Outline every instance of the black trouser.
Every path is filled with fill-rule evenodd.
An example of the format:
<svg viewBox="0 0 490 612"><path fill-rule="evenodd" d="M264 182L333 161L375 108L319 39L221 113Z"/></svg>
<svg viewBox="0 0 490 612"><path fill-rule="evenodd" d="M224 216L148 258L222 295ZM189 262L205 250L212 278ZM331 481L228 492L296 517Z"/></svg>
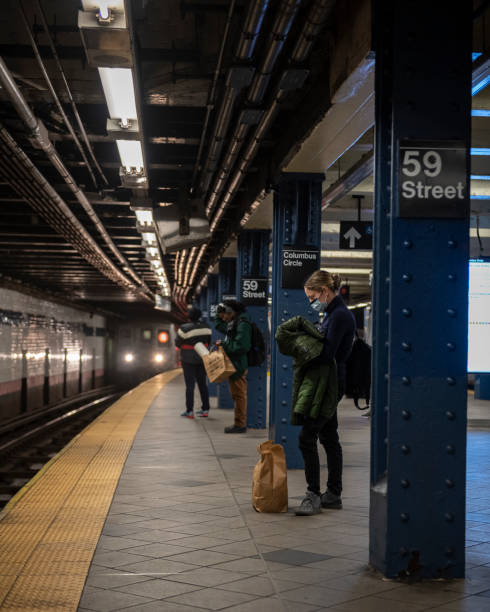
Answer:
<svg viewBox="0 0 490 612"><path fill-rule="evenodd" d="M320 495L320 465L317 442L319 439L325 450L327 457L328 476L327 489L336 495L340 495L342 490L342 448L339 442L337 412L329 419L324 418L314 419L306 419L299 436L299 447L303 455L307 485L307 489Z"/></svg>
<svg viewBox="0 0 490 612"><path fill-rule="evenodd" d="M194 401L194 391L195 383L197 382L201 398L203 411L209 411L209 395L206 380L206 372L203 363L196 364L182 363L186 388L186 408L187 412L193 411Z"/></svg>

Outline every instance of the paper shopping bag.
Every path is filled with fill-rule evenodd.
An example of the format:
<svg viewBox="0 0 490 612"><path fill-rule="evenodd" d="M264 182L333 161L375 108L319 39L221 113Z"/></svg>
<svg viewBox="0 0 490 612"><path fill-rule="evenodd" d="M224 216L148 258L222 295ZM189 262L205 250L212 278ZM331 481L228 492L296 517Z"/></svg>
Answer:
<svg viewBox="0 0 490 612"><path fill-rule="evenodd" d="M253 475L252 492L252 505L256 511L274 513L287 512L288 505L287 473L285 456L283 447L279 444L275 444L271 439L257 446L261 457L254 469Z"/></svg>
<svg viewBox="0 0 490 612"><path fill-rule="evenodd" d="M223 348L220 345L217 350L209 353L209 354L202 357L203 361L209 381L217 383L225 380L236 372L234 365L226 354Z"/></svg>

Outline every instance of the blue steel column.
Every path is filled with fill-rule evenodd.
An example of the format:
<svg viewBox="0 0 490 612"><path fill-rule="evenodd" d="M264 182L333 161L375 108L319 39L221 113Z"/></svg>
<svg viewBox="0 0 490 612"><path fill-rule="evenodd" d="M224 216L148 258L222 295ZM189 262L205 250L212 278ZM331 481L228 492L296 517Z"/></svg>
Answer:
<svg viewBox="0 0 490 612"><path fill-rule="evenodd" d="M214 342L222 336L215 329L213 323L217 304L219 303L218 284L218 274L209 274L208 277L207 296L206 294L208 318L212 332L212 342ZM210 397L217 397L218 393L218 384L208 382L208 388Z"/></svg>
<svg viewBox="0 0 490 612"><path fill-rule="evenodd" d="M376 65L375 251L374 266L373 400L370 529L370 563L388 577L434 578L439 577L458 578L464 576L467 316L469 219L466 215L468 200L461 201L462 216L451 219L449 214L426 216L406 214L400 217L399 174L401 160L398 151L403 141L445 142L456 141L466 150L466 170L469 166L471 59L471 2L455 3L450 12L442 1L429 3L418 0L405 3L380 0L374 2ZM445 201L446 210L455 202ZM469 186L466 178L465 194Z"/></svg>
<svg viewBox="0 0 490 612"><path fill-rule="evenodd" d="M270 412L269 419L270 438L283 445L286 456L287 467L291 469L303 468L303 459L298 447L299 428L290 424L290 418L292 387L292 359L279 353L274 337L275 331L278 325L296 315L302 315L314 321L318 318L308 306L303 287L304 277L296 288L282 289L282 272L283 252L285 247L308 250L318 250L317 268L320 263L321 235L321 193L323 174L311 173L284 173L274 194L272 286L271 344Z"/></svg>
<svg viewBox="0 0 490 612"><path fill-rule="evenodd" d="M207 291L207 287L202 287L199 296L199 300L198 304L202 314L202 318L208 321L209 316L208 315Z"/></svg>
<svg viewBox="0 0 490 612"><path fill-rule="evenodd" d="M226 257L219 260L219 274L218 281L219 299L221 300L225 298L236 299L237 295L236 275L237 262L237 258ZM234 403L230 393L228 382L224 382L218 386L218 407L221 409L234 409Z"/></svg>
<svg viewBox="0 0 490 612"><path fill-rule="evenodd" d="M237 283L240 301L246 301L243 295L243 288L242 279L262 279L265 286L265 296L261 305L247 304L247 311L251 319L260 328L268 347L268 306L267 302L268 292L268 278L270 235L270 230L246 230L241 232L238 238L238 274ZM266 428L267 388L267 357L262 365L249 368L247 377L248 381L247 406L247 428Z"/></svg>

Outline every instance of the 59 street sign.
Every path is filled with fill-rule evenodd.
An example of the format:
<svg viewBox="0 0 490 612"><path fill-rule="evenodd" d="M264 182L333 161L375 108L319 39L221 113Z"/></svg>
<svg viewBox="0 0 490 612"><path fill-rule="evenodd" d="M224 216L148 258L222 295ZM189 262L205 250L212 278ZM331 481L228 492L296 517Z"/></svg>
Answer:
<svg viewBox="0 0 490 612"><path fill-rule="evenodd" d="M463 143L439 141L426 142L405 140L400 143L399 160L399 217L417 218L465 218L469 213L469 202L467 172L467 153Z"/></svg>
<svg viewBox="0 0 490 612"><path fill-rule="evenodd" d="M242 278L240 289L242 303L249 305L265 305L267 302L267 278Z"/></svg>

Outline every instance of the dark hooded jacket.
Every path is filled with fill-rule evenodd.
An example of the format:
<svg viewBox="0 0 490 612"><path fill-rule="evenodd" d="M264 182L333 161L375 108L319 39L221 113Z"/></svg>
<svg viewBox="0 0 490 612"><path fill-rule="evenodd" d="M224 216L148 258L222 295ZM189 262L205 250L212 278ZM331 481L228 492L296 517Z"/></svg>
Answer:
<svg viewBox="0 0 490 612"><path fill-rule="evenodd" d="M318 363L317 357L322 353L324 337L310 321L300 316L296 316L282 324L277 328L275 336L279 350L282 354L292 356L294 373L293 384L291 421L292 425L301 425L305 418L316 419L322 417L330 418L334 415L337 404L337 370L335 361L328 363ZM311 360L315 360L314 365L310 364Z"/></svg>
<svg viewBox="0 0 490 612"><path fill-rule="evenodd" d="M247 354L251 348L251 324L248 316L244 311L228 323L224 322L216 315L214 322L215 328L220 332L226 335L222 342L223 349L231 360L236 369L236 373L231 376L229 380L236 380L242 376L248 368L248 363Z"/></svg>

